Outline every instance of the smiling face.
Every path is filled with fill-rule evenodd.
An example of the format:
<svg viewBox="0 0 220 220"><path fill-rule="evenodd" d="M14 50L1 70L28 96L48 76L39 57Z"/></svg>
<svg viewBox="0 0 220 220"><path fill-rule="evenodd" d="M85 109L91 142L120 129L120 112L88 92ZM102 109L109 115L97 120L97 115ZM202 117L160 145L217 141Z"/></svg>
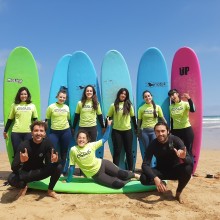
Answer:
<svg viewBox="0 0 220 220"><path fill-rule="evenodd" d="M165 125L159 125L155 126L155 129L154 129L157 140L161 143L163 143L167 142L168 138L169 132L166 127Z"/></svg>
<svg viewBox="0 0 220 220"><path fill-rule="evenodd" d="M93 88L91 87L87 87L85 93L87 99L91 99L93 96Z"/></svg>
<svg viewBox="0 0 220 220"><path fill-rule="evenodd" d="M119 98L119 99L121 102L125 101L125 100L127 96L127 95L126 91L122 91L122 93L120 93Z"/></svg>
<svg viewBox="0 0 220 220"><path fill-rule="evenodd" d="M28 98L28 94L26 90L22 90L20 93L20 98L21 102L26 102L27 98Z"/></svg>
<svg viewBox="0 0 220 220"><path fill-rule="evenodd" d="M175 103L178 103L180 100L179 95L180 94L176 92L170 95L170 97L171 101Z"/></svg>
<svg viewBox="0 0 220 220"><path fill-rule="evenodd" d="M79 134L78 132L77 139L77 143L79 147L83 147L88 143L88 139L86 133L82 132L80 132Z"/></svg>
<svg viewBox="0 0 220 220"><path fill-rule="evenodd" d="M60 104L64 104L66 100L67 96L65 93L60 92L57 97L58 102L57 100L57 102Z"/></svg>
<svg viewBox="0 0 220 220"><path fill-rule="evenodd" d="M149 92L145 92L143 96L144 99L147 104L150 104L152 101L152 96Z"/></svg>
<svg viewBox="0 0 220 220"><path fill-rule="evenodd" d="M40 125L35 125L33 128L32 135L33 141L38 144L42 142L46 135L45 128L44 126Z"/></svg>

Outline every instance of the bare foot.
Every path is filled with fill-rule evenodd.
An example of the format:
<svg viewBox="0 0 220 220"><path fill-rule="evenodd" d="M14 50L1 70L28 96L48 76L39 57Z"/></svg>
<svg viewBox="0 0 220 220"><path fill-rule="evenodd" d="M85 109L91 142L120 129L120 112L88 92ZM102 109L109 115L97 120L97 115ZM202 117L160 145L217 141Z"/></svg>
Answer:
<svg viewBox="0 0 220 220"><path fill-rule="evenodd" d="M21 196L25 196L26 192L27 192L28 186L25 186L25 188L21 189L16 197L16 199L20 198Z"/></svg>
<svg viewBox="0 0 220 220"><path fill-rule="evenodd" d="M49 196L57 200L60 200L60 196L52 190L48 190L48 192L47 192Z"/></svg>
<svg viewBox="0 0 220 220"><path fill-rule="evenodd" d="M181 196L181 194L182 193L178 192L176 193L176 197L174 197L178 200L176 201L179 201L180 204L184 204L184 202Z"/></svg>

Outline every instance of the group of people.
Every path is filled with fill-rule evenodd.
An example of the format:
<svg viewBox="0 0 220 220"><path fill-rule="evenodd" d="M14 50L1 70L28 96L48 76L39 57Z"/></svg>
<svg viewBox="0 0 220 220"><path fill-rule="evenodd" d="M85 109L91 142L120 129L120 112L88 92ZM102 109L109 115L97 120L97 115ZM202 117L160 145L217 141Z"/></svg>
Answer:
<svg viewBox="0 0 220 220"><path fill-rule="evenodd" d="M176 197L179 202L182 202L180 195L183 189L191 178L193 166L192 154L193 132L189 120L189 112L194 112L195 108L189 94L185 93L181 96L189 101L182 101L179 92L175 89L170 90L168 94L172 102L170 106L171 126L171 134L163 114L162 108L158 105L154 103L152 94L148 91L143 91L143 98L145 102L138 110L138 119L136 123L134 108L129 97L129 91L125 88L121 88L118 92L115 100L110 107L105 121L97 98L95 89L92 85L88 85L84 89L81 100L77 104L73 124L70 123L70 111L68 105L64 104L67 98L67 90L61 89L56 96L57 102L49 105L47 109L45 122L39 121L35 105L31 101L31 95L27 87L23 87L19 89L9 115L4 131L4 138L8 138L7 133L13 121L15 122L12 128L11 139L14 152L14 159L12 163L12 168L13 172L9 177L9 183L21 189L19 196L25 195L27 188L27 183L35 180L39 180L51 176L47 194L57 199L57 194L52 190L61 174L67 175L64 169L67 157L67 154L73 134L76 136L76 146L72 147L69 154L70 166L66 183L71 182L76 164L86 177L90 177L100 184L117 189L122 187L132 178L140 179L141 183L145 185L151 184L155 184L160 192L166 191L166 185L163 179L175 179L179 181L178 187L176 193ZM134 173L133 165L132 146L133 135L131 123L132 123L138 137L145 147L146 152L143 162L141 175ZM111 135L113 146L113 163L107 159L96 158L95 151L107 141L110 134L110 127L113 123ZM128 170L123 170L119 168L120 154L124 146L128 168ZM97 141L97 118L103 130L104 135L102 139ZM151 165L152 156L156 157L157 165L153 169ZM48 137L46 139L47 124L51 125ZM77 123L79 123L78 133L75 135L75 131Z"/></svg>

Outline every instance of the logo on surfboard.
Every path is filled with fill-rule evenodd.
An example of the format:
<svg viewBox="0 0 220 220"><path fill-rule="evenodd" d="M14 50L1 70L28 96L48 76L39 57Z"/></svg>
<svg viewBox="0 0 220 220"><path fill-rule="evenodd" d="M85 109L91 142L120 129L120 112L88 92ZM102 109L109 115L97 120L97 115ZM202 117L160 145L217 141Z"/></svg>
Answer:
<svg viewBox="0 0 220 220"><path fill-rule="evenodd" d="M78 86L77 87L78 90L83 90L87 85L80 85ZM91 84L95 89L96 85L94 85Z"/></svg>
<svg viewBox="0 0 220 220"><path fill-rule="evenodd" d="M9 78L8 77L7 82L18 83L20 84L24 81L21 79L15 79Z"/></svg>
<svg viewBox="0 0 220 220"><path fill-rule="evenodd" d="M169 84L166 82L147 82L145 83L147 87L165 87Z"/></svg>
<svg viewBox="0 0 220 220"><path fill-rule="evenodd" d="M180 67L179 69L179 73L181 76L186 75L187 75L190 69L187 65L186 67Z"/></svg>

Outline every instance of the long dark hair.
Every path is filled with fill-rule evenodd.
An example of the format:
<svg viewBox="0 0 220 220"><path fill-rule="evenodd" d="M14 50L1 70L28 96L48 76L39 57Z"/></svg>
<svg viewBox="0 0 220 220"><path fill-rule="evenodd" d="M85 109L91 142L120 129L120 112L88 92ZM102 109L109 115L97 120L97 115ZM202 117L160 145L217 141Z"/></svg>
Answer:
<svg viewBox="0 0 220 220"><path fill-rule="evenodd" d="M125 91L126 92L126 96L123 107L123 115L126 115L130 113L131 106L132 104L129 97L129 92L126 88L122 88L118 91L115 102L114 103L115 109L117 113L119 110L120 94L121 94Z"/></svg>
<svg viewBox="0 0 220 220"><path fill-rule="evenodd" d="M27 87L21 87L18 91L15 97L14 103L17 104L21 103L20 95L22 91L26 91L28 96L27 97L26 103L29 104L32 102L31 99L31 95Z"/></svg>
<svg viewBox="0 0 220 220"><path fill-rule="evenodd" d="M82 106L83 108L87 99L86 94L86 89L89 87L91 87L93 91L92 101L93 107L93 109L97 110L98 108L98 103L99 105L98 101L95 88L93 88L95 87L91 85L87 85L84 89L81 100L82 104Z"/></svg>
<svg viewBox="0 0 220 220"><path fill-rule="evenodd" d="M157 118L158 116L156 112L156 105L154 101L153 100L152 98L151 102L153 106L154 111L153 112L154 118ZM147 93L148 93L153 97L150 91L146 90L145 90L142 95L144 100L144 94Z"/></svg>

